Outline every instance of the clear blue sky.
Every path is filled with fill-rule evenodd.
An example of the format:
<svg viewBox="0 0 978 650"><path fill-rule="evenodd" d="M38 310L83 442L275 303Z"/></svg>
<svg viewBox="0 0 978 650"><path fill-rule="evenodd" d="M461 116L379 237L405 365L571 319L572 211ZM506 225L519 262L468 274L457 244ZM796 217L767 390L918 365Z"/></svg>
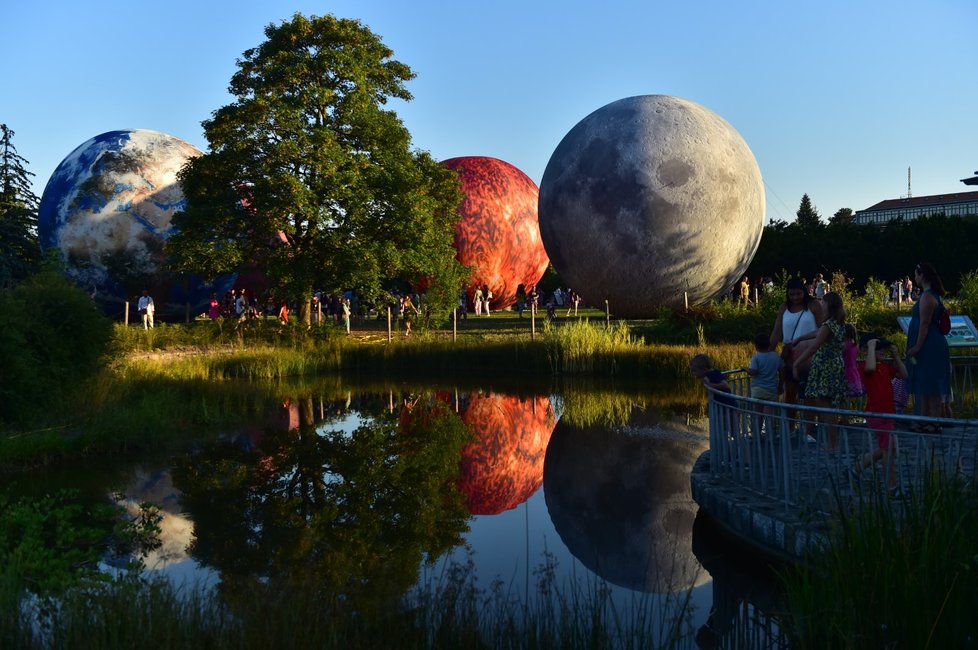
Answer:
<svg viewBox="0 0 978 650"><path fill-rule="evenodd" d="M766 182L768 219L793 220L803 192L809 194L824 220L844 206L857 210L907 193L907 167L912 167L914 196L968 191L959 181L978 169L978 4L975 0L877 1L660 2L655 0L442 2L390 0L297 1L255 0L171 0L167 2L5 1L2 10L0 119L16 132L14 143L35 172L38 195L61 160L86 139L113 129L144 128L166 132L207 150L200 122L232 99L225 90L241 52L262 42L264 26L298 13L359 18L418 74L409 86L415 100L396 107L417 146L440 160L463 155L491 155L517 166L539 184L552 151L569 129L593 110L623 97L646 94L672 94L703 104L729 121L751 146Z"/></svg>

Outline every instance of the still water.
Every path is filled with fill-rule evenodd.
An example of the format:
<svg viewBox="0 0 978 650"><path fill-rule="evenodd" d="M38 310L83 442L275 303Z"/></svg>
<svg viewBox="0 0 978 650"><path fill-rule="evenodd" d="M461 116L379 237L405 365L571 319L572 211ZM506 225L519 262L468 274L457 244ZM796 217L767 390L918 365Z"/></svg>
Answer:
<svg viewBox="0 0 978 650"><path fill-rule="evenodd" d="M508 390L416 386L280 393L248 408L242 425L201 433L201 443L181 453L124 465L75 468L42 478L45 490L60 485L80 486L90 495L114 495L133 512L146 501L162 509L160 546L143 558L147 571L164 575L176 583L228 591L278 576L302 576L344 592L352 586L392 594L444 583L460 575L478 589L527 603L549 589L562 593L603 591L622 613L643 607L701 647L732 644L731 637L762 634L772 625L766 613L776 608L769 575L736 552L699 515L690 493L689 472L709 441L701 408L668 407L640 397L598 391Z"/></svg>

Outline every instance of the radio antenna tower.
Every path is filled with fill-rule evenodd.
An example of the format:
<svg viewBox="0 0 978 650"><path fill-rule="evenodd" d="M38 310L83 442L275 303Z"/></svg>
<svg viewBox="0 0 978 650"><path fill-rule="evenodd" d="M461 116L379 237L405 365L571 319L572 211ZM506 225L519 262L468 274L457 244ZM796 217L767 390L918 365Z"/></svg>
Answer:
<svg viewBox="0 0 978 650"><path fill-rule="evenodd" d="M911 167L908 166L907 179L908 183L908 187L907 198L912 198L911 185Z"/></svg>

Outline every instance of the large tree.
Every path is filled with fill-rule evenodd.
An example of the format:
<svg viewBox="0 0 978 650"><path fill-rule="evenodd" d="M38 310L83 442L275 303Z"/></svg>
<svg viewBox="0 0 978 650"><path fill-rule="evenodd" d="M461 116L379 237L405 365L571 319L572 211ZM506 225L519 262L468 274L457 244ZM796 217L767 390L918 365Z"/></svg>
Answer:
<svg viewBox="0 0 978 650"><path fill-rule="evenodd" d="M12 141L14 133L6 124L0 124L0 287L5 287L25 278L36 270L40 257L40 250L37 237L37 214L39 199L33 192L31 178L35 175L26 169L28 161L19 155Z"/></svg>
<svg viewBox="0 0 978 650"><path fill-rule="evenodd" d="M834 224L847 225L852 223L854 218L854 211L850 208L839 208L829 220L829 224Z"/></svg>
<svg viewBox="0 0 978 650"><path fill-rule="evenodd" d="M808 229L815 228L821 225L819 213L813 205L809 196L805 192L801 200L799 208L796 214L796 223L803 228Z"/></svg>
<svg viewBox="0 0 978 650"><path fill-rule="evenodd" d="M297 13L290 21L265 27L266 42L244 53L229 86L236 101L218 110L203 124L210 152L189 162L180 176L189 207L173 219L178 232L167 244L177 270L211 275L238 270L247 263L255 263L285 295L306 304L314 288L333 290L356 288L368 299L381 296L392 281L427 282L429 299L448 310L464 277L464 269L455 260L453 236L461 194L457 177L424 153L412 149L410 134L394 112L384 107L390 99L411 100L404 83L415 76L375 35L358 21L327 16L307 18Z"/></svg>

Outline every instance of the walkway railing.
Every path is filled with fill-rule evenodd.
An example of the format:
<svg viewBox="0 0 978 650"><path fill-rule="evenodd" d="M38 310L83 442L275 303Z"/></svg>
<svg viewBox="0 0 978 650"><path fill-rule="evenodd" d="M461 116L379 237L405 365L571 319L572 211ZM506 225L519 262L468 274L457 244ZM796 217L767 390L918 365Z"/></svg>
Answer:
<svg viewBox="0 0 978 650"><path fill-rule="evenodd" d="M711 472L751 490L780 500L786 508L806 508L827 513L840 499L871 491L903 498L920 489L925 479L933 472L958 475L970 480L978 473L978 419L939 419L903 414L888 415L861 411L862 405L852 409L819 408L750 398L750 379L742 369L726 373L733 396L712 389L709 402ZM958 402L974 400L974 379L978 374L978 357L953 357L955 395ZM862 459L880 448L883 441L887 455L861 467ZM914 431L919 426L938 424L942 430L933 434ZM891 422L893 429L884 438L879 420ZM875 418L874 427L867 425L867 418Z"/></svg>

